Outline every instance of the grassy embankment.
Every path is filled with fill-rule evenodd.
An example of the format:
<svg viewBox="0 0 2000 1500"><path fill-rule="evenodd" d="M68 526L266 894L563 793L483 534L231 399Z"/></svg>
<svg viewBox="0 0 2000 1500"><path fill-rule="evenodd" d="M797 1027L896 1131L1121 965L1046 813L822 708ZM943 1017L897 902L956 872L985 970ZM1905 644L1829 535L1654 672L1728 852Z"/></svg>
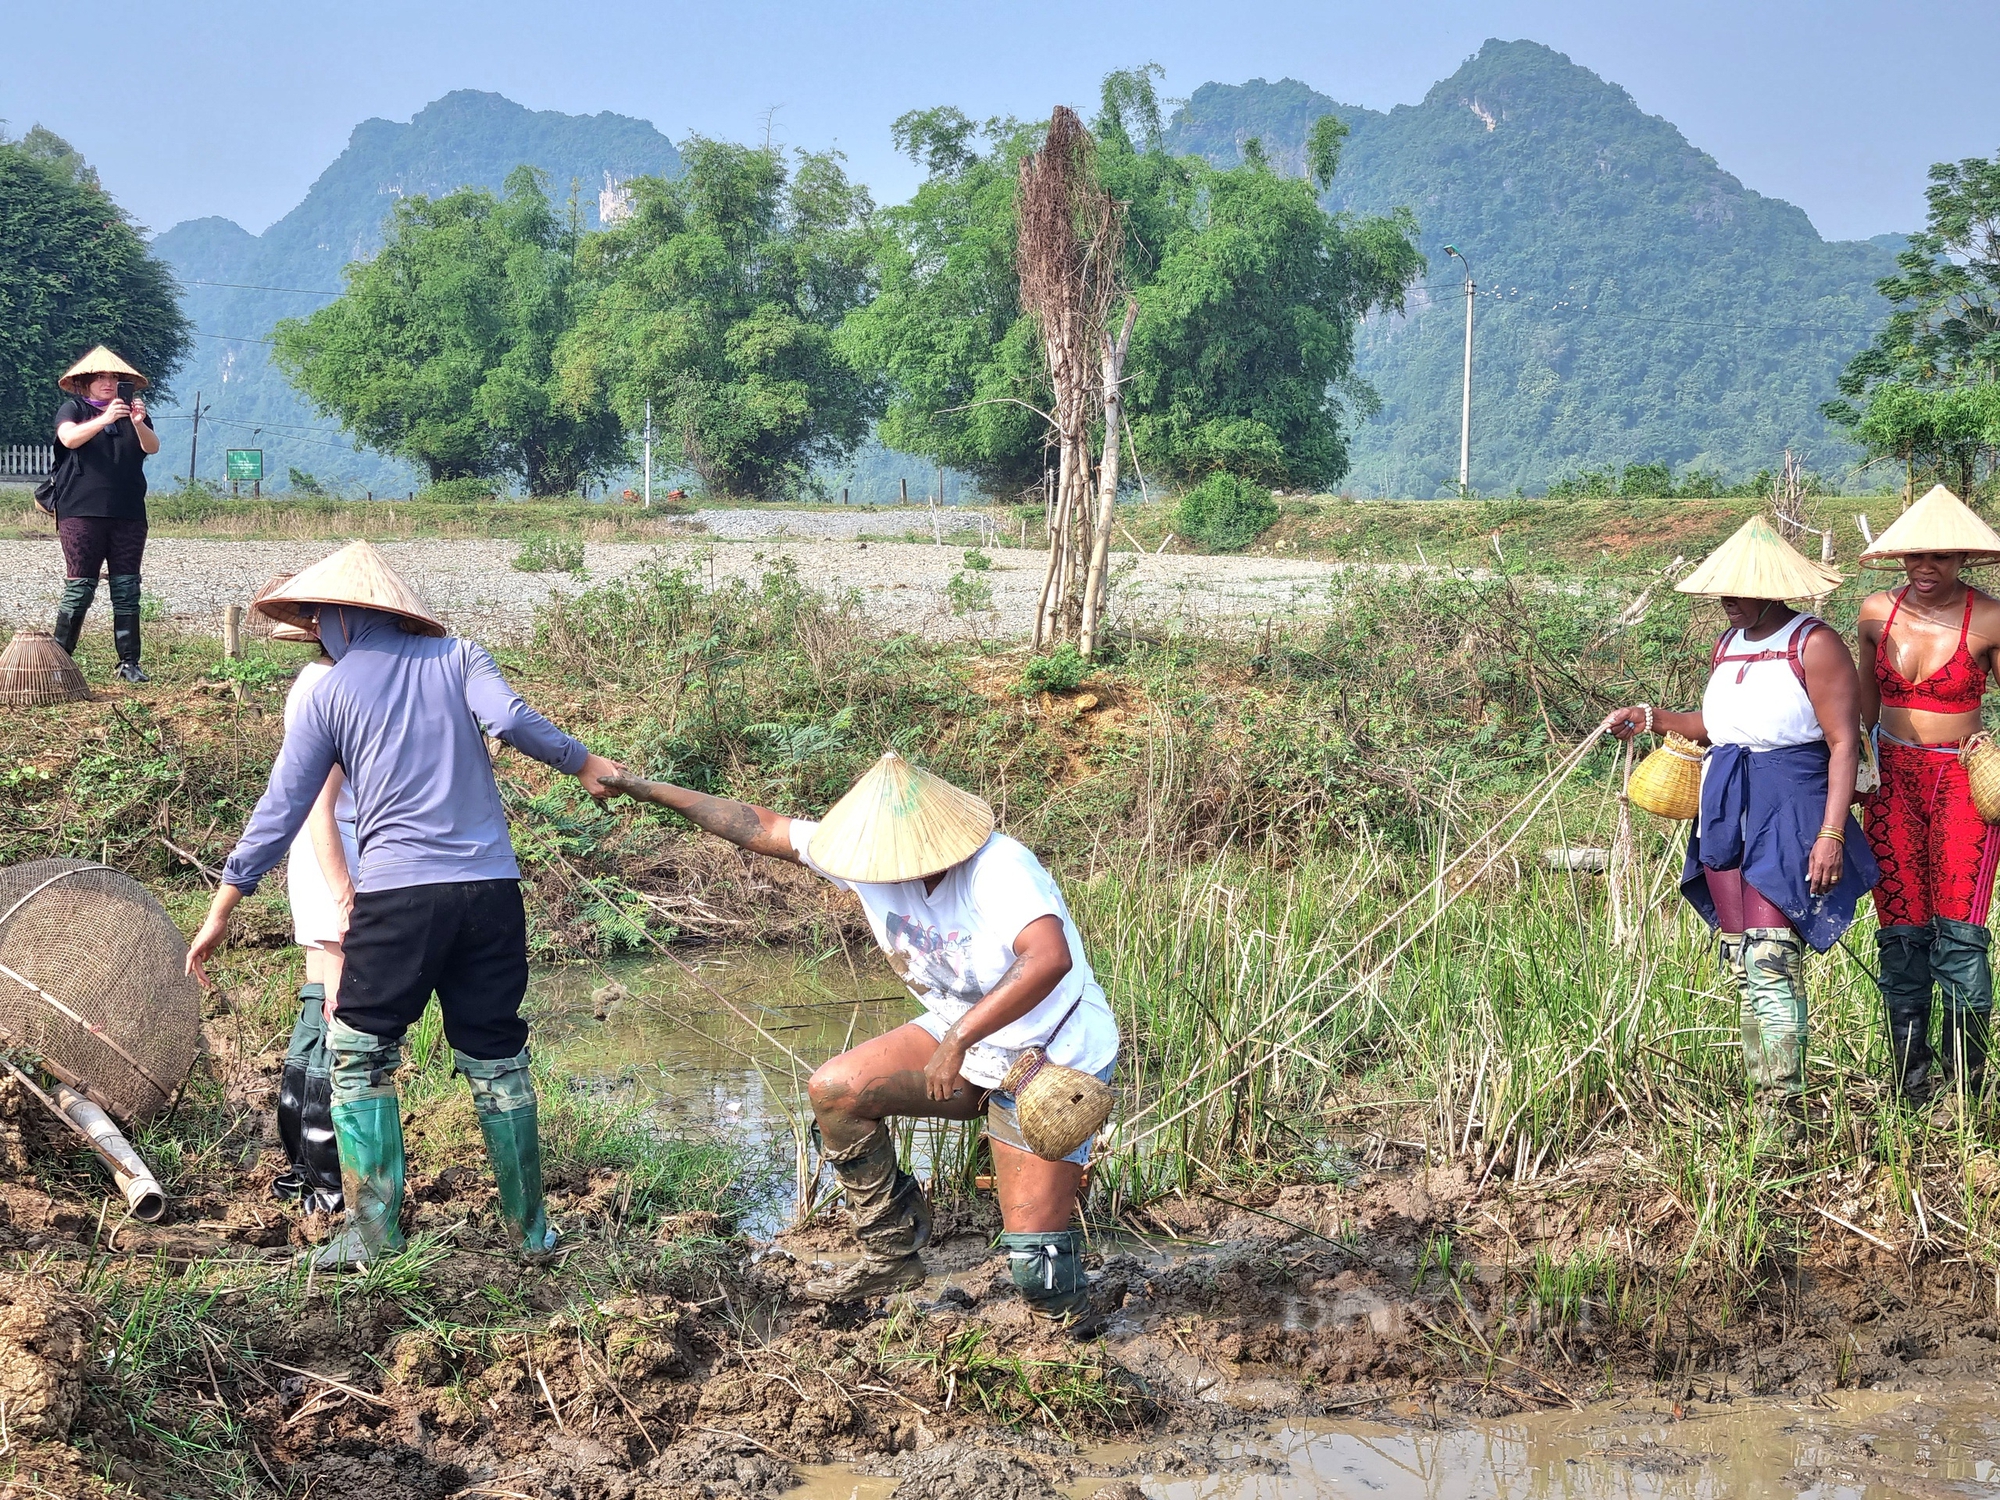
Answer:
<svg viewBox="0 0 2000 1500"><path fill-rule="evenodd" d="M650 772L803 812L822 809L886 743L985 793L1063 878L1127 1037L1128 1136L1231 1076L1247 1074L1139 1151L1109 1154L1091 1212L1100 1218L1153 1196L1349 1174L1367 1143L1418 1141L1425 1159L1530 1190L1587 1162L1614 1161L1622 1191L1581 1208L1557 1258L1541 1252L1528 1274L1667 1334L1672 1298L1752 1299L1855 1230L1923 1256L1992 1261L1999 1170L1990 1110L1905 1113L1886 1098L1878 1003L1860 967L1840 950L1811 962L1813 1096L1805 1141L1789 1146L1758 1133L1742 1093L1734 1000L1722 994L1708 940L1673 899L1670 831L1640 827L1650 918L1636 946L1610 942L1602 879L1540 870L1543 847L1610 843L1613 754L1602 748L1522 843L1383 974L1344 998L1361 966L1389 951L1428 902L1351 958L1347 951L1620 701L1687 702L1697 696L1713 625L1708 609L1662 591L1633 623L1619 623L1637 584L1554 591L1458 578L1358 583L1322 627L1252 644L1192 638L1134 647L1063 693L1021 693L1020 655L884 635L779 571L761 587L706 591L680 574L645 574L545 615L537 644L506 662L527 694L601 747ZM100 853L147 879L188 927L205 893L185 856L217 865L258 791L278 734L277 708L294 650L264 646L225 669L211 642L183 638L161 650L155 687L8 719L0 729L0 859ZM772 935L855 941L854 917L813 885L688 838L654 811L596 806L516 757L500 762L529 879L534 940L543 958L591 961L660 937ZM733 1166L701 1141L667 1141L552 1086L556 1171L585 1175L599 1165L643 1174L633 1212L662 1216L714 1197ZM291 983L281 899L269 889L252 904L222 970L254 1051L279 1045ZM193 1190L245 1121L213 1079L190 1111L146 1142L181 1189ZM166 1298L191 1330L217 1273L135 1275L92 1258L88 1283L126 1328L150 1328L147 1298ZM438 1074L435 1046L412 1092L420 1164L468 1151L470 1113ZM421 1314L422 1258L381 1271L398 1315ZM168 1349L183 1374L198 1345L187 1330ZM605 1261L610 1284L654 1271ZM1850 585L1829 612L1849 621L1858 592Z"/></svg>

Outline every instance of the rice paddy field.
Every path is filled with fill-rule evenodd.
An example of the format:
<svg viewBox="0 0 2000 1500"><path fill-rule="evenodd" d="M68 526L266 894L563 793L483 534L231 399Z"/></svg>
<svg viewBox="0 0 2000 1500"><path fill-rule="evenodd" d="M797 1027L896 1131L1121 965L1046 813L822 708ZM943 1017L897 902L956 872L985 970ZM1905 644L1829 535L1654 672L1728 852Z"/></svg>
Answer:
<svg viewBox="0 0 2000 1500"><path fill-rule="evenodd" d="M886 745L985 795L1063 883L1121 1026L1120 1109L1097 1157L1085 1210L1113 1323L1101 1342L1050 1349L987 1292L993 1219L976 1129L908 1133L941 1207L937 1296L858 1322L801 1311L794 1282L840 1245L791 1063L753 1033L722 1035L771 1102L760 1146L604 1085L563 1047L542 1060L558 1211L580 1246L558 1274L500 1265L468 1106L428 1026L412 1039L413 1250L355 1283L314 1287L280 1255L320 1231L256 1199L273 1161L262 1123L298 970L278 880L245 905L211 1005L210 1048L188 1108L141 1143L190 1206L180 1238L104 1237L88 1162L51 1148L0 1226L13 1277L82 1329L74 1430L43 1438L44 1485L245 1494L360 1482L364 1451L396 1454L379 1493L625 1493L621 1472L673 1493L779 1494L802 1463L903 1460L946 1440L992 1450L1017 1494L1055 1494L1212 1462L1232 1421L1347 1413L1457 1421L1616 1399L1663 1412L1755 1393L1816 1401L1940 1380L1991 1382L2000 1352L2000 1121L1990 1097L1953 1097L1919 1112L1891 1099L1867 907L1843 946L1812 960L1809 1095L1795 1129L1761 1122L1743 1086L1736 1013L1705 930L1679 900L1680 829L1633 813L1629 862L1560 855L1618 846L1620 752L1592 732L1614 705L1694 701L1718 622L1631 560L1534 573L1483 537L1493 568L1352 575L1320 616L1252 632L1132 634L1099 662L887 631L785 568L724 586L660 565L551 608L502 663L537 707L643 773L805 814L825 808ZM226 663L211 639L164 635L153 685L0 720L0 861L82 854L131 870L190 929L268 770L297 649L260 642ZM650 809L591 801L514 754L497 762L526 878L546 1025L580 1024L610 977L676 1025L693 1024L701 991L633 978L637 964L762 948L845 1003L870 996L859 912L794 868L757 864ZM819 1004L753 977L729 993L750 1007ZM1164 1432L1212 1445L1172 1469ZM588 1423L606 1457L556 1451ZM816 1020L794 1035L831 1050L839 1028ZM1827 607L1846 626L1861 596L1850 584ZM1074 1456L1115 1437L1127 1458Z"/></svg>

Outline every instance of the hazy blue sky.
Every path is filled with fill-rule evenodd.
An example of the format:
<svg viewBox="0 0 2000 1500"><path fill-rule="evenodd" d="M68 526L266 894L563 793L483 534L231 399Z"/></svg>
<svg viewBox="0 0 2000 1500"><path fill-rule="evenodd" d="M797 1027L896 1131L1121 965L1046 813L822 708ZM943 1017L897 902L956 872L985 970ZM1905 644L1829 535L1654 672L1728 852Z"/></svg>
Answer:
<svg viewBox="0 0 2000 1500"><path fill-rule="evenodd" d="M1491 36L1540 40L1629 90L1644 110L1665 116L1752 188L1799 203L1828 237L1857 237L1921 224L1924 171L1932 161L2000 150L2000 95L1986 77L2000 48L2000 4L1992 0L1760 0L1675 4L1556 0L1533 3L1192 3L1188 0L986 3L674 3L376 0L310 5L201 0L178 7L11 0L0 6L0 117L13 134L42 122L82 148L116 196L150 228L216 213L259 231L295 204L364 117L402 119L452 88L492 89L533 108L638 115L678 140L690 132L756 140L773 105L776 138L793 145L837 145L884 202L907 195L915 174L889 147L888 122L907 108L951 101L973 114L1041 115L1056 101L1089 104L1105 70L1156 60L1173 95L1207 82L1294 76L1339 100L1380 109L1415 101Z"/></svg>

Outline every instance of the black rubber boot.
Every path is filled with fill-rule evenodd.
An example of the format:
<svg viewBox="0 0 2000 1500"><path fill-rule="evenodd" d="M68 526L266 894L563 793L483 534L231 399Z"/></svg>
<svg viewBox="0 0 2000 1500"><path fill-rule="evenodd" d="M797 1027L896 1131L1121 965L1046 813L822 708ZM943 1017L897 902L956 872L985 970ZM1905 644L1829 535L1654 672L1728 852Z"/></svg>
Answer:
<svg viewBox="0 0 2000 1500"><path fill-rule="evenodd" d="M112 575L108 581L113 613L113 632L118 658L117 675L126 682L141 683L151 680L141 667L141 575Z"/></svg>
<svg viewBox="0 0 2000 1500"><path fill-rule="evenodd" d="M1929 1035L1933 982L1933 928L1929 924L1884 926L1876 934L1891 1061L1891 1073L1899 1097L1912 1104L1927 1103L1933 1091L1932 1058Z"/></svg>
<svg viewBox="0 0 2000 1500"><path fill-rule="evenodd" d="M1932 963L1944 1009L1940 1046L1947 1077L1952 1080L1955 1094L1961 1089L1968 1098L1977 1094L1983 1084L1990 1037L1993 990L1989 954L1990 934L1985 926L1939 917L1935 921Z"/></svg>
<svg viewBox="0 0 2000 1500"><path fill-rule="evenodd" d="M98 582L95 578L73 578L67 580L59 604L52 633L56 642L68 654L73 655L88 611L95 597Z"/></svg>
<svg viewBox="0 0 2000 1500"><path fill-rule="evenodd" d="M281 1074L277 1113L278 1132L290 1166L272 1183L272 1196L299 1203L309 1211L340 1212L344 1203L337 1143L331 1115L330 1061L325 1044L324 985L310 982L299 990L300 1009Z"/></svg>

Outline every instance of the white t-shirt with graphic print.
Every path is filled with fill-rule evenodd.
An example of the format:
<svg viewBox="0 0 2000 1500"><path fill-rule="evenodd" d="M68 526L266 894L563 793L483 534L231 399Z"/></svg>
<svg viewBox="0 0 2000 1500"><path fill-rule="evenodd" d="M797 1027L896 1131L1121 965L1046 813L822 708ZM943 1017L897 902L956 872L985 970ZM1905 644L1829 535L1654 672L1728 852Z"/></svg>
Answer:
<svg viewBox="0 0 2000 1500"><path fill-rule="evenodd" d="M818 822L794 818L790 824L792 846L805 866L859 897L877 942L928 1014L917 1023L939 1036L985 996L1015 961L1014 940L1030 923L1050 913L1060 918L1071 956L1071 969L1035 1010L969 1047L961 1072L971 1084L997 1087L1019 1050L1043 1045L1051 1062L1096 1074L1114 1061L1120 1044L1115 1020L1085 956L1080 936L1060 891L1033 853L1018 841L996 831L974 856L949 870L934 892L926 892L924 879L893 883L858 883L836 878L818 867L807 852ZM1080 995L1082 1002L1051 1043L1049 1035Z"/></svg>

